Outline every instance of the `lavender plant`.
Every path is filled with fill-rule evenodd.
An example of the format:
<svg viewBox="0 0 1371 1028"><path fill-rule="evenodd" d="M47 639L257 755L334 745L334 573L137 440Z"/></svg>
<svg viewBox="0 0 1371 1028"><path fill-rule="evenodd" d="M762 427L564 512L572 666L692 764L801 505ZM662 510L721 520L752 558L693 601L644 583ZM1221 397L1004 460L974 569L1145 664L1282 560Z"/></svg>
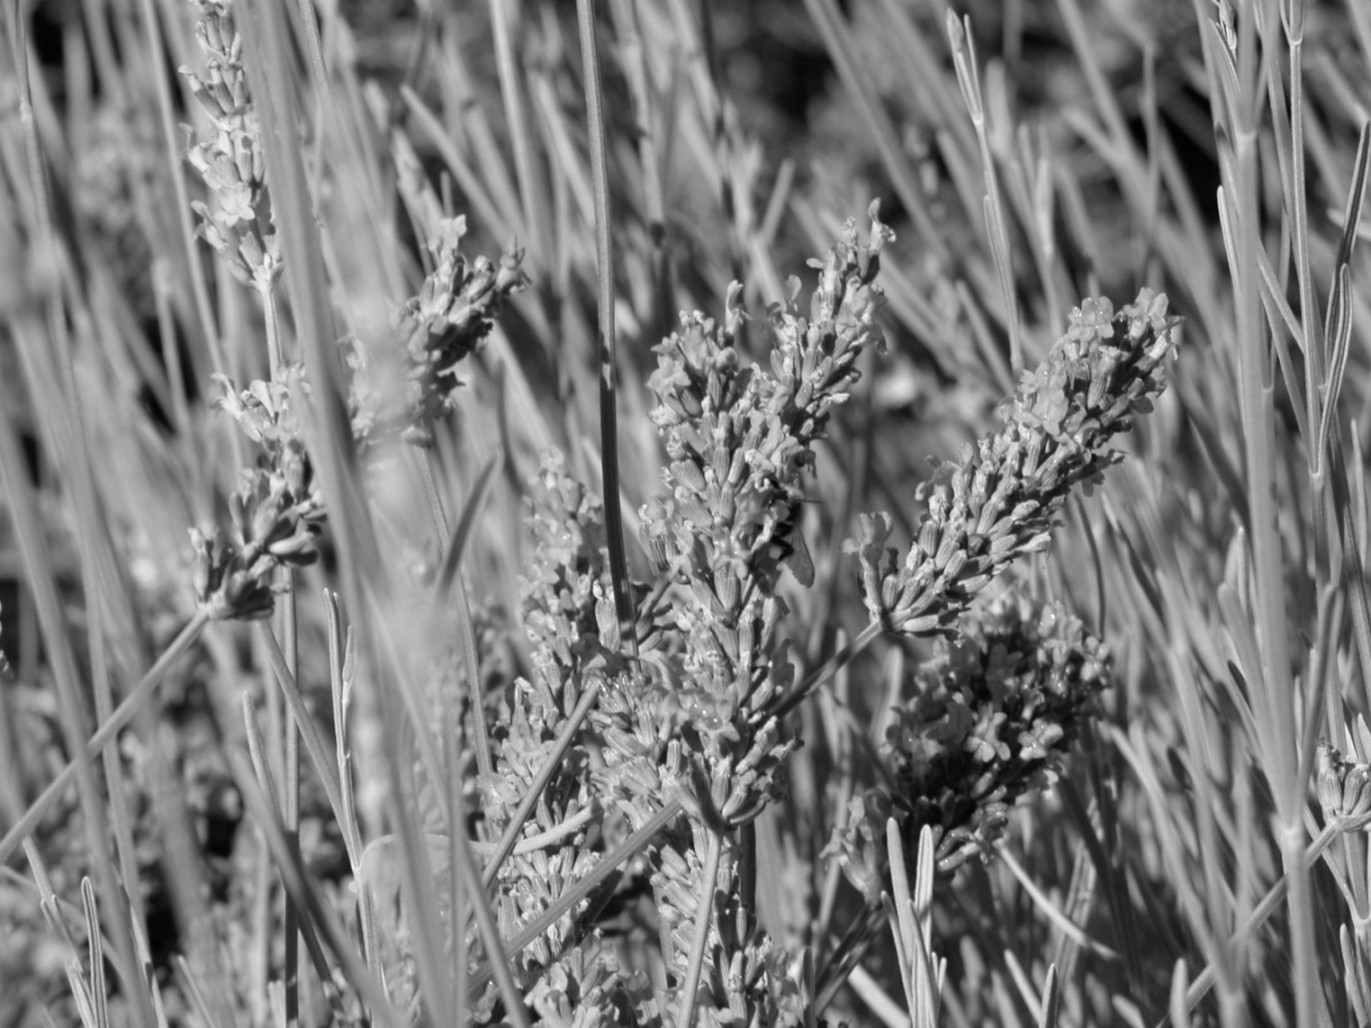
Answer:
<svg viewBox="0 0 1371 1028"><path fill-rule="evenodd" d="M642 537L673 609L644 651L643 670L610 678L593 721L604 738L607 794L639 828L672 797L688 814L655 845L651 858L662 951L673 988L662 1007L713 1017L785 1024L802 1016L807 1000L783 970L785 959L758 928L745 881L741 829L780 793L785 759L795 746L777 717L813 684L796 685L784 645L785 603L776 592L784 561L800 552L796 518L814 442L855 378L855 356L880 339L872 318L880 304L878 253L890 236L873 209L871 243L858 245L853 227L823 263L807 320L792 299L774 312L772 373L744 365L731 344L740 314L733 306L723 330L697 314L659 348L659 367L650 384L660 399L652 417L667 441L666 489L643 507ZM1165 385L1160 363L1171 345L1164 301L1144 292L1114 325L1108 301L1088 301L1073 317L1072 328L1006 408L1007 428L943 475L951 487L938 483L913 557L888 612L872 605L880 626L908 631L959 630L970 596L1019 554L1044 546L1051 521L1073 484L1094 481L1118 457L1105 446ZM1050 756L1068 747L1087 698L1102 686L1100 646L1064 617L1060 635L1044 641L1017 614L984 631L995 682L947 692L907 711L901 723L912 749L895 780L910 788L909 830L933 826L945 868L991 842L1017 796L1042 780ZM930 770L931 753L916 753L919 731L972 762ZM870 605L875 575L866 550L860 549ZM1028 683L1013 696L1007 680L1016 673ZM607 609L599 623L613 640L613 621ZM864 878L869 896L879 875Z"/></svg>
<svg viewBox="0 0 1371 1028"><path fill-rule="evenodd" d="M372 1019L375 1023L816 1024L846 981L869 997L875 973L848 977L884 917L897 925L896 946L911 1014L916 1010L907 972L914 936L948 930L928 894L958 887L953 872L1001 845L1013 808L1050 784L1115 678L1127 698L1157 685L1138 654L1159 652L1154 639L1112 655L1104 624L1089 630L1058 603L1030 603L1012 592L983 606L977 598L1019 558L1047 547L1065 503L1078 487L1089 491L1122 456L1110 446L1166 388L1165 366L1177 339L1166 296L1145 289L1117 312L1108 299L1066 297L1082 275L1061 256L1123 252L1056 237L1089 232L1096 195L1083 196L1065 165L1053 165L1055 139L1016 138L1023 153L1004 147L1003 114L993 89L984 98L972 69L978 24L955 19L952 64L911 133L923 164L917 181L885 153L922 255L914 272L889 259L894 234L871 209L871 232L864 240L850 224L834 248L816 262L817 286L807 297L796 279L757 332L742 332L751 296L732 285L717 318L689 313L657 347L650 415L667 459L661 480L644 484L626 457L623 495L647 499L638 510L644 581L630 583L634 640L619 619L602 505L571 473L581 462L547 455L533 481L516 623L493 612L475 612L482 624L518 639L507 666L486 662L488 635L472 631L468 614L443 639L420 641L416 675L434 688L398 716L379 672L384 646L352 655L335 682L336 745L343 755L326 778L353 882L327 880L327 902L314 910L294 881L305 941L329 1015L294 1008L295 966L268 945L249 964L280 1021ZM291 587L282 571L314 564L330 527L312 459L339 429L370 468L402 440L426 474L441 546L448 542L440 491L460 491L470 439L443 440L443 418L466 403L479 431L499 432L513 467L532 467L530 439L562 435L573 447L584 430L574 403L592 347L581 335L579 290L585 257L577 207L588 203L575 161L579 142L563 118L555 31L538 28L536 70L501 68L511 126L488 133L482 98L461 77L405 75L398 101L373 83L355 121L321 119L315 197L266 188L262 117L253 104L235 22L271 5L195 0L201 67L186 82L210 119L186 157L207 188L195 207L200 236L256 296L241 337L255 343L260 312L271 374L259 381L247 369L260 366L260 354L230 352L227 366L247 385L219 375L223 395L213 404L235 421L251 446L230 499L226 529L193 533L195 621L265 618ZM922 517L894 518L882 512L863 516L847 551L856 560L811 559L805 537L818 454L838 410L855 393L858 366L869 349L883 349L882 322L930 347L916 359L901 349L882 367L905 374L929 360L980 390L997 375L1003 334L1013 362L1041 323L1067 326L1040 367L1026 372L1000 409L1001 425L937 468L917 493ZM305 209L322 224L339 193L364 181L372 211L398 210L399 196L430 268L414 296L383 298L392 321L372 334L350 321L346 302L329 312L348 333L350 423L322 425L306 442L312 398L302 367L287 358L306 319L287 304L275 223ZM651 68L628 68L644 181L631 183L621 225L645 239L627 263L630 287L619 311L646 325L698 285L693 275L672 281L675 213L663 212L663 184L650 161L663 113ZM1323 751L1316 781L1328 834L1326 865L1341 893L1352 924L1342 933L1347 1010L1371 1010L1371 990L1357 977L1366 954L1365 737L1345 728L1347 757ZM681 137L692 142L685 161L713 123L719 147L737 152L697 177L720 188L733 223L700 234L738 243L729 261L768 291L780 278L769 262L793 243L791 228L816 229L811 182L787 209L795 223L777 235L752 221L750 187L762 185L731 109L716 98L687 109ZM549 272L518 326L557 354L556 374L540 382L520 352L474 358L527 282L522 249L511 243L497 260L474 256L464 217L435 219L405 170L387 179L387 144L398 161L426 134L476 223L530 240L530 266ZM842 671L867 700L871 649L922 655L939 647L912 675L892 681L891 725L863 779L835 741L792 716ZM394 842L409 825L434 848L478 857L474 883L408 881L409 925L377 946L359 857L368 840ZM441 603L456 596L475 604L493 569L510 570L512 527L438 590L387 550L406 613L451 617ZM319 26L327 29L319 50L298 52L327 73L312 80L323 102L353 95L351 64L333 63L356 42L320 7ZM815 842L760 818L791 799L789 776L804 767L836 772L805 797L820 801L802 815L822 825ZM991 256L970 252L948 256L933 220L957 206L989 216ZM689 20L673 6L669 32L654 5L617 4L609 15L625 40L661 44ZM361 754L359 782L378 801L359 817L350 797L349 733L399 725L393 753ZM832 887L791 921L768 910L757 886L759 873L819 892L827 855ZM858 632L846 646L816 641L803 589L819 584L829 628ZM288 914L282 930L264 912L280 896L263 869L256 881L260 937L297 936ZM912 922L899 903L909 889L900 848L922 853L922 894ZM1118 590L1118 537L1136 527L1111 523L1102 543L1101 576ZM1224 478L1234 476L1200 409L1190 423ZM330 162L354 146L372 173L345 184ZM1111 289L1126 278L1154 279L1153 266L1117 275L1118 267L1089 264L1088 276ZM998 1015L967 1007L965 1021L1007 1021L1003 982L966 988L996 994ZM299 851L277 847L283 869L315 874L305 834ZM946 125L949 95L973 106L974 133ZM390 625L367 602L348 612L365 636ZM1307 311L1298 343L1313 368L1323 343ZM483 376L521 413L481 411ZM356 919L363 952L354 954L347 932L331 932L330 910ZM1301 320L1289 309L1288 288L1260 296L1283 324ZM936 340L973 334L982 366ZM78 978L84 1017L100 1004L93 972ZM493 5L498 50L507 62L508 5ZM1158 263L1165 265L1177 246L1170 221L1157 230ZM972 965L970 938L938 940L939 950ZM1238 586L1223 597L1225 618L1248 601L1242 560ZM1031 279L1005 249L1027 238L1034 261ZM104 723L87 758L119 734L130 715ZM874 5L859 16L900 25L899 5ZM1231 623L1216 651L1231 642L1251 665L1248 642ZM957 247L972 251L980 222L956 226ZM438 738L440 758L407 749L415 736ZM358 285L325 258L339 296ZM909 61L908 75L936 77L937 60ZM1335 424L1337 386L1315 394ZM1163 854L1190 852L1194 840L1165 838ZM890 410L873 390L873 415L885 432ZM1223 1009L1228 1024L1240 1023L1229 980ZM982 209L971 153L992 195ZM1112 140L1110 156L1131 153L1127 131ZM1144 175L1129 179L1129 202L1140 205ZM402 269L414 259L407 244L387 257ZM382 215L377 238L406 238ZM465 752L472 740L489 736L488 755ZM286 668L299 697L309 672ZM1354 234L1351 218L1339 266L1345 271ZM769 854L785 852L783 868L756 866ZM631 383L622 391L624 412L637 413ZM1156 605L1178 604L1174 578ZM449 107L435 118L426 107L437 93ZM1049 1020L1017 979L1032 1016ZM895 524L913 521L912 539L897 540ZM269 802L253 809L266 824L277 814ZM851 804L823 805L857 785ZM367 702L349 706L354 677ZM833 38L848 30L815 16ZM501 164L502 146L515 151L515 166ZM223 1021L206 997L205 1022ZM912 474L902 454L891 461L901 474ZM838 940L838 928L853 924L853 936Z"/></svg>
<svg viewBox="0 0 1371 1028"><path fill-rule="evenodd" d="M655 994L598 932L584 900L514 959L522 988L540 1011L598 1008L604 1017L648 1024L699 1014L710 1021L800 1024L816 1000L789 972L789 956L760 929L748 886L746 825L784 790L784 764L796 744L780 719L815 683L797 683L787 653L784 601L778 591L785 566L805 585L812 572L798 524L805 478L835 405L847 399L861 350L879 343L879 253L892 236L873 210L870 241L859 242L853 225L824 261L806 317L798 306L799 283L773 312L771 368L746 365L732 344L742 316L734 289L723 328L696 314L660 346L653 419L666 442L665 488L642 509L642 534L654 580L640 587L639 660L627 660L612 606L598 503L551 458L539 478L532 573L523 587L524 621L533 644L533 675L515 682L495 725L495 767L479 780L484 830L499 835L515 823L527 844L498 859L488 875L504 937L548 911L605 855L585 815L618 809L632 832L675 804L681 813L651 845L647 862L668 990ZM990 845L1018 796L1042 784L1102 680L1103 654L1075 621L1056 611L1034 626L1017 606L966 622L969 598L1020 553L1040 548L1071 485L1094 481L1117 456L1104 447L1164 385L1159 362L1170 346L1164 300L1145 293L1114 322L1107 301L1088 301L1052 354L1004 408L1008 427L936 477L919 540L902 570L885 554L883 579L871 557L878 535L870 518L861 557L867 604L883 630L967 632L897 723L888 791L868 793L834 845L869 899L880 893L884 872L871 844L892 812L911 839L929 825L943 869ZM221 616L269 611L269 586L253 567L308 558L319 511L294 502L307 482L308 463L289 422L288 389L258 384L221 402L265 450L257 494L260 524L240 528L237 550L257 560L207 575L207 602ZM408 407L420 441L448 397L433 400L439 379L470 347L421 346ZM445 297L408 307L428 340L442 338L447 311L458 310L455 340L473 307ZM522 282L514 260L473 292L494 306ZM439 279L462 290L453 248L438 240ZM567 720L591 689L599 691L588 724ZM520 825L518 809L537 787L533 818ZM493 1014L499 995L489 984L477 1008Z"/></svg>

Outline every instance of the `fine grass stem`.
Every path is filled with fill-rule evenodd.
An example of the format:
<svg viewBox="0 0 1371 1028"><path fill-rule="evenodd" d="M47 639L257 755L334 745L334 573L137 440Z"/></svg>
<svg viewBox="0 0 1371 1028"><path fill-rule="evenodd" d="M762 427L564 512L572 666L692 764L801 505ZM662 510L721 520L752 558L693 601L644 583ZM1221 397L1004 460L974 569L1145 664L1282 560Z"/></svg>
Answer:
<svg viewBox="0 0 1371 1028"><path fill-rule="evenodd" d="M608 175L607 145L594 5L587 0L577 0L577 17L583 69L594 195L597 280L601 478L605 504L605 526L616 613L622 639L632 656L638 656L637 630L626 558L619 481L617 390L618 368L615 299L615 271Z"/></svg>

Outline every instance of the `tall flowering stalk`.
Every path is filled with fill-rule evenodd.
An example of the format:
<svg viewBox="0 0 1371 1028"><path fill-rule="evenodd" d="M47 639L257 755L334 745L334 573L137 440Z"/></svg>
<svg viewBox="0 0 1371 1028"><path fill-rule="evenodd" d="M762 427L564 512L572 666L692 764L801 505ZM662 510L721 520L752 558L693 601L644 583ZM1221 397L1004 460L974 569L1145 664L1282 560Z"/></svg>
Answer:
<svg viewBox="0 0 1371 1028"><path fill-rule="evenodd" d="M961 640L921 674L918 697L897 716L887 741L885 782L852 801L849 820L839 828L829 849L870 904L822 976L820 996L830 997L870 941L887 875L884 825L894 815L908 847L925 826L933 831L938 868L948 872L974 853L987 853L1018 797L1045 784L1070 746L1092 698L1107 684L1109 665L1103 645L1063 611L1053 607L1037 616L1011 600L979 616L970 610L972 597L1020 556L1046 548L1056 516L1075 485L1092 486L1122 456L1107 447L1167 386L1163 361L1172 350L1176 319L1167 317L1167 297L1145 289L1116 315L1108 299L1088 299L1070 314L1070 325L1043 363L1023 376L1015 394L1000 407L1004 427L942 466L922 491L929 505L906 557L885 546L892 527L888 515L863 516L861 537L847 546L859 558L864 599L874 627L903 634L939 634Z"/></svg>
<svg viewBox="0 0 1371 1028"><path fill-rule="evenodd" d="M963 451L960 461L945 463L925 491L929 505L915 540L903 560L885 545L892 527L889 515L863 516L861 537L847 546L860 557L865 604L874 621L891 630L912 634L954 632L973 595L1019 556L1046 548L1054 520L1075 485L1099 482L1105 469L1123 458L1106 446L1112 438L1130 428L1135 414L1147 412L1166 385L1164 359L1172 349L1176 319L1167 317L1167 297L1144 288L1133 302L1115 314L1109 299L1088 299L1071 313L1069 330L1056 341L1047 360L1023 376L1015 395L1001 406L1004 428Z"/></svg>
<svg viewBox="0 0 1371 1028"><path fill-rule="evenodd" d="M231 533L192 531L197 600L217 618L263 618L273 610L272 573L280 567L304 565L315 558L313 541L325 521L322 499L314 485L297 418L288 412L287 382L303 383L300 367L286 361L277 322L275 292L282 271L259 126L242 59L242 45L229 0L191 0L197 10L195 37L206 62L203 73L181 68L212 129L199 138L191 128L187 160L205 182L209 199L191 204L201 220L198 230L238 279L256 290L263 305L271 381L253 381L242 394L225 378L226 398L221 403L264 450L230 501L234 527ZM511 246L498 263L479 256L472 261L458 252L466 221L460 217L444 220L429 245L436 264L417 294L404 304L395 322L402 353L402 383L393 389L380 386L373 375L354 374L350 403L356 440L363 448L392 433L419 445L431 445L435 422L454 406L456 366L485 340L506 299L526 286L521 251ZM354 369L362 372L367 364L360 349L354 351Z"/></svg>
<svg viewBox="0 0 1371 1028"><path fill-rule="evenodd" d="M290 397L292 385L303 390L300 365L283 367L279 381L254 381L247 390L239 391L226 376L216 376L226 392L215 405L230 414L244 433L260 448L253 466L240 471L240 485L230 498L231 532L191 530L196 601L212 618L253 620L268 617L274 608L274 596L282 587L272 581L277 568L309 566L319 557L316 541L324 523L325 508Z"/></svg>
<svg viewBox="0 0 1371 1028"><path fill-rule="evenodd" d="M652 860L663 950L675 993L676 1017L688 1020L698 1001L710 1023L722 1018L769 1025L800 1016L799 988L783 974L782 959L755 924L750 898L743 893L738 832L780 792L785 759L794 745L782 729L777 711L794 678L781 627L787 609L776 590L785 565L806 585L812 573L797 522L815 442L823 436L834 406L846 400L861 352L882 339L874 318L884 298L875 282L881 248L894 236L879 220L873 204L871 241L859 243L854 224L819 265L819 282L806 312L798 305L799 283L792 279L790 297L771 311L773 344L770 368L746 365L733 344L742 317L735 285L722 329L700 314L683 318L682 329L658 346L659 364L649 383L659 400L652 414L669 456L663 488L642 510L642 534L657 574L675 594L660 641L643 649L651 674L621 680L606 692L599 719L607 740L608 786L640 825L670 796L678 799L690 814L664 837Z"/></svg>
<svg viewBox="0 0 1371 1028"><path fill-rule="evenodd" d="M281 259L267 186L259 120L248 87L240 37L229 0L191 0L198 12L194 36L206 61L203 75L185 67L180 69L210 123L211 131L201 137L187 127L191 142L186 158L207 186L208 200L192 202L200 221L198 230L238 280L255 289L264 306L271 381L254 381L242 393L226 376L218 376L226 394L215 404L231 414L248 437L261 447L253 466L240 472L240 485L230 498L231 532L191 530L196 600L213 618L260 619L272 614L275 594L288 588L286 581L272 581L278 569L312 563L318 556L314 543L325 519L322 500L313 477L296 413L290 410L289 385L303 383L300 366L286 364L277 329L274 290L281 274Z"/></svg>
<svg viewBox="0 0 1371 1028"><path fill-rule="evenodd" d="M268 295L281 274L281 260L265 178L265 164L257 112L253 106L242 61L242 44L228 0L192 0L198 11L195 37L207 62L203 76L184 66L180 70L213 127L210 135L197 139L191 129L192 143L186 157L208 187L211 203L196 201L192 205L201 220L199 234L215 248L237 279Z"/></svg>

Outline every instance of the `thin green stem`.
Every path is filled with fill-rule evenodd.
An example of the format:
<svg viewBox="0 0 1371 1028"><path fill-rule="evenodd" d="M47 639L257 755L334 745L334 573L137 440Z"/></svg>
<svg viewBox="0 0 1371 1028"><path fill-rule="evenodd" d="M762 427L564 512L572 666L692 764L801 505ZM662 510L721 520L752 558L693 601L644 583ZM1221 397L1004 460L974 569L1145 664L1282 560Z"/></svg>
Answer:
<svg viewBox="0 0 1371 1028"><path fill-rule="evenodd" d="M336 819L341 822L343 808L341 790L334 761L326 748L301 694L296 677L291 671L281 646L268 624L263 621L260 625L260 634L267 646L269 658L283 695L290 709L297 733L303 741Z"/></svg>
<svg viewBox="0 0 1371 1028"><path fill-rule="evenodd" d="M604 679L597 675L588 686L559 732L558 738L516 809L485 867L481 883L488 888L493 884L504 861L515 848L524 825L547 785L560 766L565 755L577 737L581 727L594 705Z"/></svg>
<svg viewBox="0 0 1371 1028"><path fill-rule="evenodd" d="M357 818L348 725L350 708L350 633L345 635L337 595L330 591L325 591L325 601L328 623L328 655L337 766L342 807L338 822L343 834L354 881L359 883L357 892L358 914L364 952L369 967L376 971L380 964L376 933L375 912L370 889L361 873L362 834Z"/></svg>
<svg viewBox="0 0 1371 1028"><path fill-rule="evenodd" d="M638 829L632 833L611 853L607 855L570 889L554 900L544 912L523 926L517 934L505 944L505 952L510 955L520 952L587 896L606 879L618 871L619 867L636 854L665 827L684 811L679 799L672 799ZM472 976L470 987L475 991L491 980L492 970L487 966Z"/></svg>
<svg viewBox="0 0 1371 1028"><path fill-rule="evenodd" d="M300 793L300 734L292 719L285 719L283 725L283 822L291 845L299 849ZM285 1008L287 1026L299 1024L299 913L291 896L287 891L283 913ZM278 570L285 586L284 594L278 600L281 624L282 649L286 664L293 677L298 681L298 643L295 575L291 568L283 566Z"/></svg>
<svg viewBox="0 0 1371 1028"><path fill-rule="evenodd" d="M1206 51L1214 93L1223 100L1218 119L1228 130L1232 148L1223 148L1220 209L1234 290L1236 355L1250 522L1255 632L1260 648L1260 667L1245 669L1254 687L1252 701L1262 763L1275 797L1282 858L1290 885L1291 959L1296 995L1297 1025L1313 1028L1318 1001L1313 914L1306 867L1296 858L1292 836L1301 832L1307 782L1298 781L1295 725L1302 720L1291 670L1285 602L1285 567L1278 524L1273 394L1260 293L1259 252L1262 246L1258 167L1258 111L1261 94L1260 59L1270 48L1259 47L1259 39L1270 42L1277 28L1269 16L1276 10L1270 5L1265 24L1257 24L1264 12L1252 7L1238 19L1236 37L1226 37L1213 25L1207 26Z"/></svg>
<svg viewBox="0 0 1371 1028"><path fill-rule="evenodd" d="M604 116L595 25L595 4L590 0L576 0L585 85L595 207L599 326L601 463L605 531L617 615L622 643L634 658L638 655L635 614L628 575L619 484L617 426L617 354L616 349L614 259Z"/></svg>
<svg viewBox="0 0 1371 1028"><path fill-rule="evenodd" d="M776 717L784 718L854 659L885 632L884 627L878 623L870 623L856 636L806 677L798 688L789 693L776 710Z"/></svg>

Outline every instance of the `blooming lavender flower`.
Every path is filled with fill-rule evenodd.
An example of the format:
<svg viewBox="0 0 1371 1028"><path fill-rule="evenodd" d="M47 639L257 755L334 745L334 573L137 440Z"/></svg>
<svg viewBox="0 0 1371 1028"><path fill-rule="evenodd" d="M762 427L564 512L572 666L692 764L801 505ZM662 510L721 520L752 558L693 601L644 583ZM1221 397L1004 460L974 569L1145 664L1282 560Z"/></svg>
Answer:
<svg viewBox="0 0 1371 1028"><path fill-rule="evenodd" d="M208 64L203 77L187 67L179 69L214 128L210 136L196 140L193 130L186 128L192 142L186 157L207 185L214 206L196 200L192 206L200 218L199 234L222 256L237 279L267 293L279 278L282 265L265 178L265 164L258 116L251 99L242 60L242 44L228 0L192 0L199 12L195 35Z"/></svg>
<svg viewBox="0 0 1371 1028"><path fill-rule="evenodd" d="M1072 313L1070 326L1038 369L1024 373L1016 393L999 410L1005 427L975 446L967 445L958 461L944 464L924 491L929 506L904 561L885 545L892 527L888 515L863 516L861 536L846 547L859 556L865 602L871 617L890 629L907 633L954 632L973 595L1019 556L1045 548L1056 515L1076 483L1091 486L1121 455L1105 448L1110 439L1131 427L1133 415L1151 410L1151 400L1165 389L1164 357L1172 350L1175 319L1166 317L1167 297L1147 289L1115 315L1108 299L1089 299Z"/></svg>
<svg viewBox="0 0 1371 1028"><path fill-rule="evenodd" d="M659 366L648 383L660 400L651 415L665 441L670 464L664 476L666 489L643 509L644 539L657 567L691 579L705 578L730 564L717 588L730 595L739 577L754 577L771 594L785 558L804 545L795 525L803 490L803 472L813 467L813 443L823 436L833 407L844 402L857 375L854 362L866 347L883 343L874 316L885 300L875 281L881 250L894 234L877 219L877 206L873 204L871 243L858 245L855 226L849 221L844 240L816 265L822 274L806 318L797 303L801 283L792 277L789 297L770 311L774 341L770 371L744 365L732 342L744 315L737 303L742 286L731 287L723 329L699 313L682 318L682 329L658 346Z"/></svg>
<svg viewBox="0 0 1371 1028"><path fill-rule="evenodd" d="M326 513L302 438L300 425L290 403L291 382L304 389L300 365L287 365L280 380L269 383L257 380L240 393L226 376L217 376L226 393L215 405L232 416L246 435L262 448L253 466L240 472L240 486L230 498L232 533L190 531L195 565L193 579L196 599L212 618L257 619L269 616L274 606L273 572L280 566L305 567L319 558L316 543Z"/></svg>
<svg viewBox="0 0 1371 1028"><path fill-rule="evenodd" d="M1340 751L1326 744L1320 744L1317 753L1316 787L1325 823L1330 824L1336 821L1352 821L1371 813L1371 765L1346 759Z"/></svg>
<svg viewBox="0 0 1371 1028"><path fill-rule="evenodd" d="M542 1019L540 1023L568 1028L608 1028L615 1025L634 1026L661 1023L647 1011L639 1011L624 986L624 978L634 978L636 987L632 992L647 992L643 974L629 975L622 971L616 958L601 945L590 949L583 947L572 950L565 959L541 977L526 996L527 1005Z"/></svg>
<svg viewBox="0 0 1371 1028"><path fill-rule="evenodd" d="M436 262L417 295L408 300L399 315L397 330L403 349L403 383L388 384L377 380L366 352L358 348L351 356L355 374L352 401L354 434L361 445L372 444L389 434L396 434L412 444L425 447L432 444L434 424L454 408L460 381L456 376L457 365L485 342L506 301L529 284L521 265L523 252L511 244L497 263L481 255L470 261L459 252L460 241L466 233L465 217L444 219L427 245Z"/></svg>
<svg viewBox="0 0 1371 1028"><path fill-rule="evenodd" d="M770 312L774 341L770 370L745 365L732 344L741 318L737 285L730 291L727 320L722 330L700 314L683 318L682 329L658 346L659 366L649 383L659 400L651 415L667 445L666 487L642 511L642 535L656 569L679 587L674 626L682 647L673 690L692 729L711 793L726 781L719 813L729 823L754 813L776 789L775 774L788 749L771 710L792 680L780 629L786 606L775 592L784 562L804 550L797 522L804 491L804 472L813 466L813 444L822 437L834 406L844 401L857 374L855 360L865 348L882 341L874 316L884 299L875 281L881 248L894 236L879 220L873 204L871 241L861 245L850 222L842 242L819 263L820 279L805 317L798 304L799 282L792 279L790 297Z"/></svg>
<svg viewBox="0 0 1371 1028"><path fill-rule="evenodd" d="M578 700L590 683L626 673L627 664L617 653L617 621L599 615L609 588L600 500L566 473L560 454L545 455L529 502L534 546L528 577L521 582L523 617L533 649L532 675L513 682L492 732L494 755L492 773L478 777L482 814L491 835L501 836L555 750ZM584 724L574 735L522 830L524 840L545 839L533 851L514 850L499 867L496 910L502 934L508 937L542 913L591 869L601 856L601 799L591 777L593 731ZM584 923L587 906L583 902L512 959L535 1009L616 1012L606 1023L622 1023L632 976L620 971L612 949L593 924ZM616 638L602 641L603 630L612 629ZM582 1023L581 1014L565 1023Z"/></svg>
<svg viewBox="0 0 1371 1028"><path fill-rule="evenodd" d="M915 698L900 710L886 733L884 781L852 802L852 817L831 844L854 884L877 903L884 876L884 827L887 816L895 816L907 846L914 845L923 826L934 828L938 868L950 871L972 855L989 853L1017 800L1050 784L1089 713L1093 699L1110 683L1111 662L1105 646L1057 603L1036 610L1024 600L1009 596L963 618L961 637L917 672Z"/></svg>
<svg viewBox="0 0 1371 1028"><path fill-rule="evenodd" d="M794 678L782 631L786 607L776 590L785 566L805 585L812 575L797 524L815 442L823 436L834 406L846 400L862 350L882 340L874 319L883 299L876 281L881 247L893 237L873 208L871 242L860 244L853 224L823 262L807 315L798 304L799 282L792 280L789 297L771 311L773 347L769 368L745 364L733 344L741 318L738 285L730 290L723 328L699 314L683 317L681 330L656 347L660 363L649 384L659 399L651 415L664 439L669 460L662 490L642 508L642 535L655 572L668 591L670 605L657 636L643 636L641 667L607 681L593 720L604 741L606 768L600 775L607 801L620 803L636 829L674 796L689 814L661 836L650 858L664 958L677 991L691 981L687 965L701 924L706 924L706 957L697 995L672 1000L692 1009L698 998L705 1023L799 1023L798 988L782 973L784 960L753 920L750 897L741 896L735 833L782 789L784 762L794 745L780 726L779 708Z"/></svg>
<svg viewBox="0 0 1371 1028"><path fill-rule="evenodd" d="M837 860L845 876L865 897L868 904L836 949L819 980L818 995L830 997L860 959L886 920L881 895L890 892L886 823L893 816L906 849L916 845L924 827L932 829L936 868L946 874L974 855L988 856L1017 801L1050 785L1089 715L1097 695L1110 684L1111 662L1105 646L1057 603L1038 608L1011 595L963 617L961 638L917 671L915 697L897 713L883 744L879 783L850 800L848 820L836 828L824 855Z"/></svg>

